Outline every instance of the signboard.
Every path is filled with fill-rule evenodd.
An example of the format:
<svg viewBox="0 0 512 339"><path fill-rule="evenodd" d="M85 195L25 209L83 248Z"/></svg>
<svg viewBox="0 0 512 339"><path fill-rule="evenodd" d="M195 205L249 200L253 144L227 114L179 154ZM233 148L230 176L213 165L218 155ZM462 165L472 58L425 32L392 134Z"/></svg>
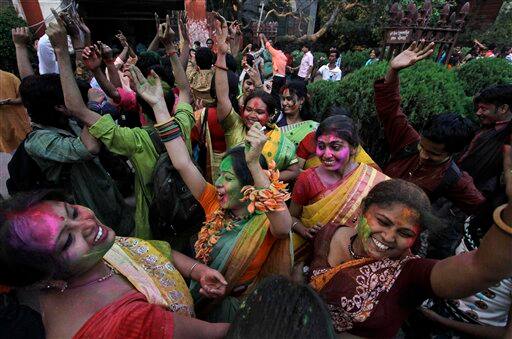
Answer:
<svg viewBox="0 0 512 339"><path fill-rule="evenodd" d="M398 28L400 29L395 29L387 31L386 36L386 43L391 44L402 44L407 43L411 41L412 33L412 29L402 28L403 29Z"/></svg>

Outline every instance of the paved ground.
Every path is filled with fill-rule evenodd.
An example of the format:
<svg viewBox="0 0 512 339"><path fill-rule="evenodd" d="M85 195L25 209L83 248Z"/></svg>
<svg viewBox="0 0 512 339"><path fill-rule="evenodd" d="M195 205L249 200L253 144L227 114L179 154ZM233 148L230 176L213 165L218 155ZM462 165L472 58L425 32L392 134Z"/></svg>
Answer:
<svg viewBox="0 0 512 339"><path fill-rule="evenodd" d="M0 153L0 195L5 198L9 197L8 196L8 195L5 183L9 177L9 174L7 169L7 165L11 158L11 155L7 153Z"/></svg>

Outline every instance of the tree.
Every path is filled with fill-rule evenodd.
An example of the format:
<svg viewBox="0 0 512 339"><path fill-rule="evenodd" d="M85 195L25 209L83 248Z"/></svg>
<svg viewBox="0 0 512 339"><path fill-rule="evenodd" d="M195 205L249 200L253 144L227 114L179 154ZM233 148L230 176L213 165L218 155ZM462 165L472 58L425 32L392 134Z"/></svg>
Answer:
<svg viewBox="0 0 512 339"><path fill-rule="evenodd" d="M27 25L25 21L18 17L18 15L13 6L8 6L0 9L0 69L16 74L18 73L16 63L16 58L14 45L12 41L11 30L13 28Z"/></svg>

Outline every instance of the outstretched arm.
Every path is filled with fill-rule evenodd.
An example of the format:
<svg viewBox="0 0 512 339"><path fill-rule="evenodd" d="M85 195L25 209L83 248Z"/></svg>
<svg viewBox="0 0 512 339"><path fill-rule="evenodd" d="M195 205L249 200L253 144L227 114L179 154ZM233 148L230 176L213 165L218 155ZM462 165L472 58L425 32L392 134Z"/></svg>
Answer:
<svg viewBox="0 0 512 339"><path fill-rule="evenodd" d="M84 64L93 74L98 83L107 96L113 99L114 102L119 103L121 99L121 97L117 90L117 88L107 79L100 66L102 61L101 53L98 46L91 46L85 48L83 52Z"/></svg>
<svg viewBox="0 0 512 339"><path fill-rule="evenodd" d="M188 63L190 51L190 40L187 25L187 20L186 13L183 11L179 16L178 26L179 30L180 44L180 61L183 68L186 69Z"/></svg>
<svg viewBox="0 0 512 339"><path fill-rule="evenodd" d="M172 140L164 142L166 148L173 165L180 174L185 183L188 187L195 198L199 199L206 186L206 182L204 178L192 161L185 143L181 135ZM132 66L131 71L133 80L136 86L137 91L141 96L152 108L154 112L157 124L165 124L171 120L171 118L165 102L160 79L153 70L147 80L136 67ZM183 99L180 93L180 101Z"/></svg>
<svg viewBox="0 0 512 339"><path fill-rule="evenodd" d="M494 216L495 223L483 238L478 249L470 252L450 257L436 263L431 273L431 283L434 293L441 298L459 298L479 292L505 278L512 276L512 235L512 189L512 148L507 144L504 148L504 175L506 183L506 190L509 202L501 212L497 211ZM501 224L500 228L496 224Z"/></svg>
<svg viewBox="0 0 512 339"><path fill-rule="evenodd" d="M72 71L71 62L67 48L67 32L65 28L64 21L52 10L58 23L51 23L47 29L47 33L56 54L60 70L60 76L66 107L72 112L76 112L79 114L86 111L89 112L81 96ZM100 145L98 141L90 135L87 128L83 128L80 139L89 151L94 154L98 153L100 149ZM92 112L94 115L98 115L96 113Z"/></svg>
<svg viewBox="0 0 512 339"><path fill-rule="evenodd" d="M229 47L225 40L228 38L228 26L226 21L222 16L215 12L216 21L215 24L215 31L217 39L217 44L218 50L215 71L215 85L217 100L217 118L219 122L222 122L232 110L232 105L229 96L229 89L227 72L226 57Z"/></svg>
<svg viewBox="0 0 512 339"><path fill-rule="evenodd" d="M247 164L254 181L254 187L263 188L268 188L271 184L269 177L266 175L259 162L259 160L263 148L268 139L262 130L262 127L257 121L249 130L246 137L245 156ZM288 237L291 230L292 222L292 218L288 209L283 201L283 209L279 210L265 212L270 222L270 230L273 236L277 238L284 238Z"/></svg>
<svg viewBox="0 0 512 339"><path fill-rule="evenodd" d="M28 27L18 27L11 30L13 42L14 42L16 53L16 57L19 74L21 79L30 76L34 74L30 61L28 53L28 45L30 42L30 33Z"/></svg>

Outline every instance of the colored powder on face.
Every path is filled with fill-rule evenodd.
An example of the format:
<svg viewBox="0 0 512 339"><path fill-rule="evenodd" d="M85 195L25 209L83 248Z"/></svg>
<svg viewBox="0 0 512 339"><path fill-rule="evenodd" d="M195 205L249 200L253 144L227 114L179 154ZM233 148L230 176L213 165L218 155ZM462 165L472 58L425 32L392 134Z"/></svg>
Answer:
<svg viewBox="0 0 512 339"><path fill-rule="evenodd" d="M362 215L359 220L359 222L357 228L357 232L359 236L360 236L362 240L366 240L370 237L371 233L372 233L371 228L365 216L363 215Z"/></svg>

